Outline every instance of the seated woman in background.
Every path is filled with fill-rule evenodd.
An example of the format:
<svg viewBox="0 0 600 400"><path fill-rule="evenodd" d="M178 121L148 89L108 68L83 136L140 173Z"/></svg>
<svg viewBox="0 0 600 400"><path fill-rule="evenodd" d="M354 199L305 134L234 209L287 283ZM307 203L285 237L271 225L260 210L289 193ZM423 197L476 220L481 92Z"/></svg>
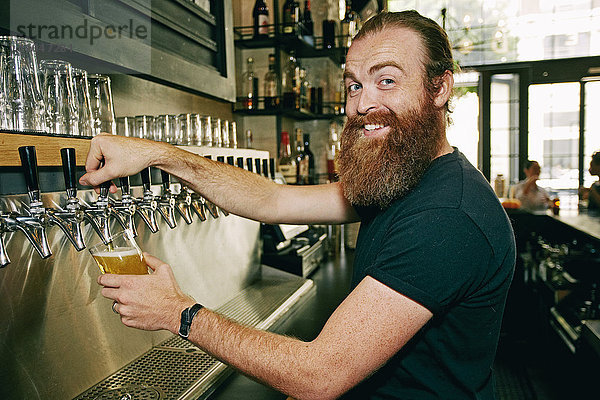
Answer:
<svg viewBox="0 0 600 400"><path fill-rule="evenodd" d="M595 211L600 211L600 179L592 184L590 188L581 188L580 192L582 199L588 199L588 209ZM596 176L600 177L600 151L596 151L593 155L590 163L589 172L592 176Z"/></svg>
<svg viewBox="0 0 600 400"><path fill-rule="evenodd" d="M551 204L551 200L547 191L537 185L538 178L541 172L541 168L538 162L533 160L528 160L525 164L523 170L526 176L526 179L517 183L511 191L514 198L518 199L521 203L521 208L530 211L545 211Z"/></svg>

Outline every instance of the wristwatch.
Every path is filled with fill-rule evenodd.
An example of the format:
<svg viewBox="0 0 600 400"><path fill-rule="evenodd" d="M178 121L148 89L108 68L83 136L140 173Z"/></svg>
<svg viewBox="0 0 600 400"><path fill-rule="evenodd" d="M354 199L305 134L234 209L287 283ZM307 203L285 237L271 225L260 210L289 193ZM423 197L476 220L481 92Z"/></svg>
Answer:
<svg viewBox="0 0 600 400"><path fill-rule="evenodd" d="M197 303L190 307L183 310L181 314L181 321L178 334L183 338L186 339L188 338L190 329L193 319L199 310L203 308L203 306Z"/></svg>

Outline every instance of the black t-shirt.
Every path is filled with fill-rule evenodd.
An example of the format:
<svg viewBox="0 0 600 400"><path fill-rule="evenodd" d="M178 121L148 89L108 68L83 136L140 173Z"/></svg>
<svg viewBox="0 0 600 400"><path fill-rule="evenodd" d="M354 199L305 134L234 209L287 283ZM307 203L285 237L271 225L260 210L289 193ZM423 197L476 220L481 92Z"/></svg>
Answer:
<svg viewBox="0 0 600 400"><path fill-rule="evenodd" d="M344 396L349 399L494 399L492 371L506 297L512 277L515 261L514 235L505 212L485 178L455 149L453 153L435 159L425 173L417 187L383 211L360 207L361 223L355 254L353 288L368 275L427 308L433 313L433 318L385 365L372 376Z"/></svg>

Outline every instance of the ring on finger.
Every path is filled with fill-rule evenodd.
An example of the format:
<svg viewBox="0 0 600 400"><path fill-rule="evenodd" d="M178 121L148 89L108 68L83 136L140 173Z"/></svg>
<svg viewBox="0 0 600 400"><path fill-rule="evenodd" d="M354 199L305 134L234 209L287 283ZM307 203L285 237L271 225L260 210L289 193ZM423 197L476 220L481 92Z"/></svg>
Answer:
<svg viewBox="0 0 600 400"><path fill-rule="evenodd" d="M111 307L112 311L116 314L120 314L119 313L116 309L115 306L119 303L116 301L117 300L113 301L113 303Z"/></svg>

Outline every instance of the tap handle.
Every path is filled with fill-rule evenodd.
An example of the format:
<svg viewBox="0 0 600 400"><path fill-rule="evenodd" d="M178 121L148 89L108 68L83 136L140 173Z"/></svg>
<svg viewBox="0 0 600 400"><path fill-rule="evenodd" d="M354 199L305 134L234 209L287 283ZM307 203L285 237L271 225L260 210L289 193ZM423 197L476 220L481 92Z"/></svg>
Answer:
<svg viewBox="0 0 600 400"><path fill-rule="evenodd" d="M24 146L18 148L26 184L29 192L39 191L39 182L37 161L36 152L35 146Z"/></svg>
<svg viewBox="0 0 600 400"><path fill-rule="evenodd" d="M142 183L145 191L150 190L151 186L150 166L146 168L142 169L140 172L142 180Z"/></svg>
<svg viewBox="0 0 600 400"><path fill-rule="evenodd" d="M130 194L130 181L129 177L121 177L120 179L119 177L121 192L121 196Z"/></svg>
<svg viewBox="0 0 600 400"><path fill-rule="evenodd" d="M261 173L261 160L258 158L257 158L253 161L255 161L255 172L260 175Z"/></svg>
<svg viewBox="0 0 600 400"><path fill-rule="evenodd" d="M233 166L234 164L234 157L232 156L228 156L227 158L227 162L228 164Z"/></svg>
<svg viewBox="0 0 600 400"><path fill-rule="evenodd" d="M76 163L75 148L62 148L60 150L61 154L63 171L65 183L66 190L72 190L77 188L76 175Z"/></svg>
<svg viewBox="0 0 600 400"><path fill-rule="evenodd" d="M253 169L252 158L246 158L246 162L248 171L253 172Z"/></svg>
<svg viewBox="0 0 600 400"><path fill-rule="evenodd" d="M100 192L99 196L102 197L108 197L109 190L111 185L111 180L109 180L100 184Z"/></svg>
<svg viewBox="0 0 600 400"><path fill-rule="evenodd" d="M244 161L243 157L238 157L237 160L237 167L242 168L240 169L244 169Z"/></svg>
<svg viewBox="0 0 600 400"><path fill-rule="evenodd" d="M262 159L262 172L264 177L269 178L268 161L268 159Z"/></svg>
<svg viewBox="0 0 600 400"><path fill-rule="evenodd" d="M161 172L162 184L165 189L169 189L170 187L170 175L166 172L162 170L160 170Z"/></svg>
<svg viewBox="0 0 600 400"><path fill-rule="evenodd" d="M273 180L275 180L275 162L274 158L270 158L269 161L269 168L270 178Z"/></svg>

